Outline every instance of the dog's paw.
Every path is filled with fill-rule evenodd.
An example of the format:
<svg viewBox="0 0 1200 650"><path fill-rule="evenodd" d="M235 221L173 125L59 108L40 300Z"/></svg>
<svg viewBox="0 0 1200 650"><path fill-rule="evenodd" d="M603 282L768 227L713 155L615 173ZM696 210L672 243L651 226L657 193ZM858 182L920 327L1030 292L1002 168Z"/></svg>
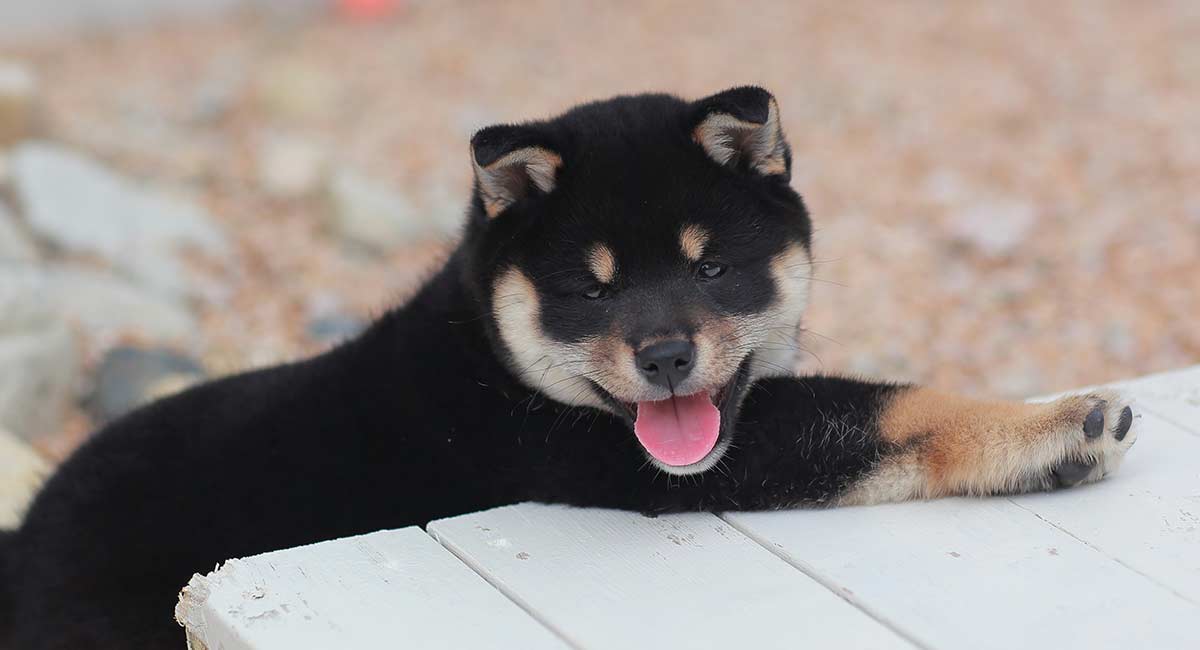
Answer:
<svg viewBox="0 0 1200 650"><path fill-rule="evenodd" d="M1057 403L1061 407L1063 452L1060 459L1050 467L1050 482L1052 487L1067 487L1098 481L1117 470L1125 454L1137 439L1136 415L1127 400L1117 393L1107 391L1064 398Z"/></svg>

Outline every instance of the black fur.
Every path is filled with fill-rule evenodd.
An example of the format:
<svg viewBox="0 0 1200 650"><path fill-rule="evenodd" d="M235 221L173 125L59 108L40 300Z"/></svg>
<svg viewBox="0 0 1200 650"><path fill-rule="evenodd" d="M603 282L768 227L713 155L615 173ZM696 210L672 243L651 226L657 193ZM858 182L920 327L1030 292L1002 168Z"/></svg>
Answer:
<svg viewBox="0 0 1200 650"><path fill-rule="evenodd" d="M807 245L812 229L803 205L784 180L713 165L690 136L697 116L710 109L659 94L585 105L554 121L483 131L476 139L476 160L494 161L515 146L549 146L565 160L555 191L529 195L500 216L489 220L476 194L462 245L411 301L384 316L360 337L313 359L215 381L143 408L103 429L66 461L35 498L21 529L0 539L0 648L180 648L184 638L171 616L177 593L192 575L234 557L385 528L395 528L527 499L658 512L782 507L826 501L846 488L891 450L876 434L876 413L894 388L826 378L763 380L748 391L730 450L715 468L699 475L673 478L650 467L625 418L597 409L553 402L514 374L510 351L499 341L490 286L503 265L519 265L548 300L541 324L558 340L574 341L617 319L644 323L645 332L663 327L677 310L708 310L719 317L760 312L779 291L765 275L765 261L791 241ZM731 267L722 284L698 287L678 258L678 227L687 218L713 231L714 249ZM589 282L577 251L599 238L633 261L606 304L577 298ZM829 437L831 417L860 434ZM738 105L764 95L739 90Z"/></svg>

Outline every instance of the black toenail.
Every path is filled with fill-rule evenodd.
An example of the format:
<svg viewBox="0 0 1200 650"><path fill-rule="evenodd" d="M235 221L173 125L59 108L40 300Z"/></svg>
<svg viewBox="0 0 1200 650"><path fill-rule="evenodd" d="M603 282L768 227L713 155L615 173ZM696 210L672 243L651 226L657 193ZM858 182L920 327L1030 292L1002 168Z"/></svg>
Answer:
<svg viewBox="0 0 1200 650"><path fill-rule="evenodd" d="M1071 486L1085 480L1095 465L1076 461L1067 461L1054 468L1052 472L1061 486Z"/></svg>
<svg viewBox="0 0 1200 650"><path fill-rule="evenodd" d="M1087 438L1092 439L1099 437L1103 432L1104 415L1101 406L1097 406L1088 414L1083 425L1083 430Z"/></svg>
<svg viewBox="0 0 1200 650"><path fill-rule="evenodd" d="M1131 428L1133 416L1131 407L1127 406L1122 410L1119 420L1114 430L1116 440L1120 441L1124 439Z"/></svg>

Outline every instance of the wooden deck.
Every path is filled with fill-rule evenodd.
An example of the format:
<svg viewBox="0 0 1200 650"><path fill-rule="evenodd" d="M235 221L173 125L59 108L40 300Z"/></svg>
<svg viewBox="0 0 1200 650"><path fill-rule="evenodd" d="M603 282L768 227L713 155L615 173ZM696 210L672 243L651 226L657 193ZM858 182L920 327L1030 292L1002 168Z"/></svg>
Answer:
<svg viewBox="0 0 1200 650"><path fill-rule="evenodd" d="M987 499L959 499L837 510L679 515L654 518L624 512L523 504L432 522L426 533L414 526L231 561L215 572L191 581L177 611L193 649L442 648L648 647L789 648L1200 648L1200 367L1114 384L1131 395L1141 417L1139 439L1118 474L1099 484L1060 492Z"/></svg>

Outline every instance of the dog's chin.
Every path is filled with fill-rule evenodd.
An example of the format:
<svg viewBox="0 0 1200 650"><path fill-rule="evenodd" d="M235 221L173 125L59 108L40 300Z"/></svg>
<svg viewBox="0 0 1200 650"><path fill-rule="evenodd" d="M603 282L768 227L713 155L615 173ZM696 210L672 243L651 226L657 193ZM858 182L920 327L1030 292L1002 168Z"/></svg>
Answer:
<svg viewBox="0 0 1200 650"><path fill-rule="evenodd" d="M747 357L739 366L732 377L724 384L694 393L706 393L721 417L718 436L710 451L698 460L684 464L671 464L656 457L638 440L650 465L665 473L678 476L693 475L707 471L721 461L731 446L735 426L742 402L749 388L751 358ZM595 390L615 413L623 419L634 433L638 414L638 403L621 399L601 385L594 384Z"/></svg>

